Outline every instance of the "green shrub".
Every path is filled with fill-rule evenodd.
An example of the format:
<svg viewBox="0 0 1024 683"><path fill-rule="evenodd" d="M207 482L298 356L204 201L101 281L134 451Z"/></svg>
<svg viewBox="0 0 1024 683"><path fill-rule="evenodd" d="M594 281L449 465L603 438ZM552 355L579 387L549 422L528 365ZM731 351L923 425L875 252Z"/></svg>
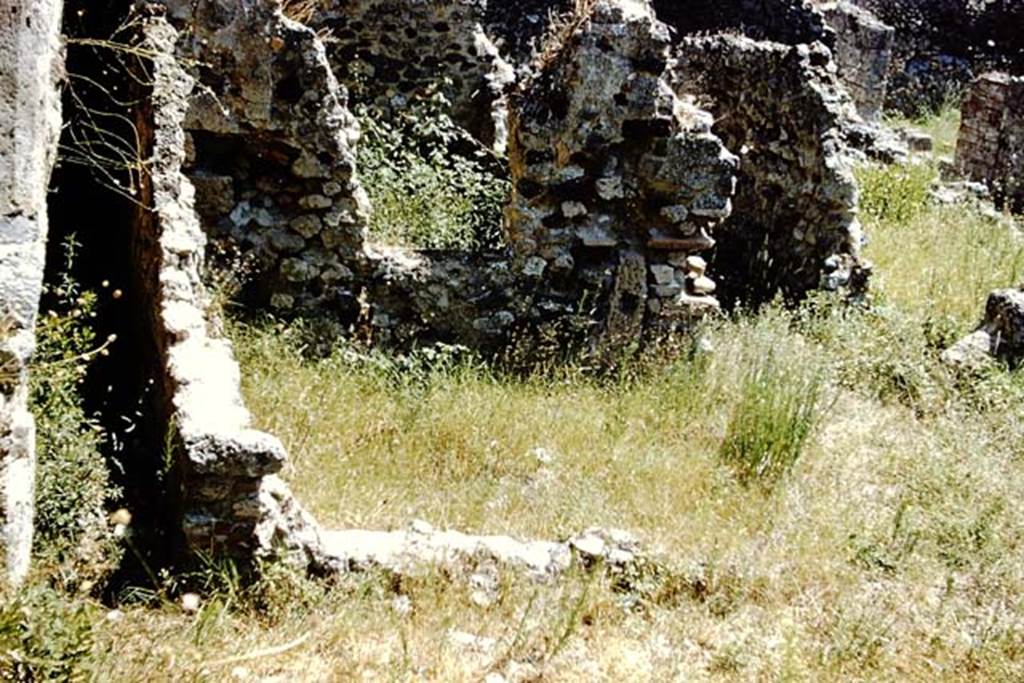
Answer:
<svg viewBox="0 0 1024 683"><path fill-rule="evenodd" d="M770 486L792 468L802 453L809 436L821 415L824 373L814 362L804 364L800 358L786 358L773 349L762 349L762 355L748 359L750 365L742 381L739 400L730 415L725 438L720 448L720 457L733 467L740 481L746 484L757 482Z"/></svg>
<svg viewBox="0 0 1024 683"><path fill-rule="evenodd" d="M74 680L86 658L91 652L93 640L92 621L88 604L81 601L69 601L62 593L41 585L33 585L12 596L4 596L0 601L0 680L27 681L61 681Z"/></svg>
<svg viewBox="0 0 1024 683"><path fill-rule="evenodd" d="M937 174L933 167L925 164L910 165L864 166L858 169L857 178L861 189L860 206L863 213L870 219L898 222L908 221L927 209L929 192Z"/></svg>
<svg viewBox="0 0 1024 683"><path fill-rule="evenodd" d="M413 104L389 122L367 107L357 110L363 134L358 153L358 166L373 207L369 230L370 239L381 243L423 249L473 249L491 247L499 243L502 209L511 190L503 162L451 120L447 113L448 103L440 93Z"/></svg>
<svg viewBox="0 0 1024 683"><path fill-rule="evenodd" d="M95 293L82 291L70 276L64 275L48 292L55 305L40 318L37 328L38 346L31 374L30 399L37 426L36 555L42 566L54 571L56 578L67 587L83 586L87 588L112 570L118 558L117 543L108 530L104 504L118 493L110 482L105 459L100 449L103 433L98 423L86 414L80 390L90 361L103 352L91 325L97 301ZM65 244L69 268L74 255L74 241Z"/></svg>

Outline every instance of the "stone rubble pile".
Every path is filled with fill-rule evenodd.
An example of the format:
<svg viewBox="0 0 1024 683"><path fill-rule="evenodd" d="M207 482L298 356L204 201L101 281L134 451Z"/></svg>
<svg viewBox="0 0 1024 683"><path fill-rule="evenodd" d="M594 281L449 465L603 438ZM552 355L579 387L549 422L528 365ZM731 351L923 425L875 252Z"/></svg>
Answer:
<svg viewBox="0 0 1024 683"><path fill-rule="evenodd" d="M989 358L997 359L1008 364L1012 367L1017 367L1024 359L1024 288L996 290L990 294L987 302L983 321L975 331L944 352L943 359L952 366L971 368L980 366Z"/></svg>

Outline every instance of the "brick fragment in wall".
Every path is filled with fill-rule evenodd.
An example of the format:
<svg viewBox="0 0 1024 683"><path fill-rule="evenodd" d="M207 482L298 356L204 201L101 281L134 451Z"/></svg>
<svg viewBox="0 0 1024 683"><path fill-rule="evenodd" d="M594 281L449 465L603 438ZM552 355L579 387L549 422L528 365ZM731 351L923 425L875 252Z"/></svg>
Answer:
<svg viewBox="0 0 1024 683"><path fill-rule="evenodd" d="M659 288L649 267L667 264L670 258L702 252L715 245L711 233L729 212L736 161L712 132L710 115L674 94L667 80L671 44L668 26L658 20L647 2L601 0L547 64L524 82L513 101L510 162L515 190L506 212L507 237L513 252L513 274L532 284L539 302L534 309L565 313L559 302L589 301L589 315L605 337L638 337L641 332L659 331L689 324L691 312L718 305L713 297L693 292L685 280L680 288Z"/></svg>
<svg viewBox="0 0 1024 683"><path fill-rule="evenodd" d="M829 51L820 44L789 46L736 36L684 37L677 43L674 85L679 95L708 102L716 123L712 130L741 156L732 213L719 229L718 246L708 269L719 281L721 295L731 301L756 302L770 300L778 291L795 298L817 288L864 287L869 266L860 259L862 236L857 217L857 189L842 133L850 102L836 78Z"/></svg>
<svg viewBox="0 0 1024 683"><path fill-rule="evenodd" d="M267 0L243 0L226 8L212 1L164 0L168 18L180 31L174 50L184 65L204 64L190 73L198 82L183 124L189 141L186 169L196 191L196 204L204 232L217 242L224 241L240 247L248 269L249 288L268 306L271 300L298 312L317 310L353 311L357 306L351 287L332 276L342 268L359 268L370 205L355 169L355 146L359 137L358 126L348 107L348 91L336 81L323 43L312 29L283 16L278 6Z"/></svg>
<svg viewBox="0 0 1024 683"><path fill-rule="evenodd" d="M28 405L28 364L35 347L35 325L43 281L48 224L46 198L61 125L60 100L56 85L63 72L63 50L60 39L62 3L51 0L11 0L3 5L4 22L0 27L0 554L0 583L20 584L29 570L33 534L35 464L35 426Z"/></svg>
<svg viewBox="0 0 1024 683"><path fill-rule="evenodd" d="M997 200L1015 210L1024 209L1024 76L1015 77L1004 73L994 72L981 75L970 88L961 110L961 123L956 152L957 170L970 179L986 183Z"/></svg>

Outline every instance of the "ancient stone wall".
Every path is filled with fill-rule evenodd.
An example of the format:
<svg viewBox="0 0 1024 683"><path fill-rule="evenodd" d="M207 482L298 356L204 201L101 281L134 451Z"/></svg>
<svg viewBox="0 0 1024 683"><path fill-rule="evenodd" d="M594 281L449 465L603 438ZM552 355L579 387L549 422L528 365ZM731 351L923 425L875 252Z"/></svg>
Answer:
<svg viewBox="0 0 1024 683"><path fill-rule="evenodd" d="M739 33L757 40L768 40L789 44L811 43L817 41L832 45L835 36L823 16L808 0L653 0L658 18L671 26L682 35L701 33Z"/></svg>
<svg viewBox="0 0 1024 683"><path fill-rule="evenodd" d="M988 70L1003 69L1015 73L1024 72L1024 0L854 0L857 4L869 10L897 31L886 106L913 115L923 110L934 109L950 99L961 96L974 77Z"/></svg>
<svg viewBox="0 0 1024 683"><path fill-rule="evenodd" d="M443 340L497 352L522 334L562 343L567 335L613 353L661 334L688 328L695 318L718 307L720 290L733 300L763 301L780 290L796 297L815 287L862 283L855 193L839 131L845 98L826 47L760 42L740 37L675 36L646 0L597 0L591 13L566 26L564 42L518 73L519 84L509 103L509 160L514 189L506 213L507 250L490 253L415 252L364 244L367 204L354 163L358 131L321 39L311 28L283 16L276 0L243 0L238 2L167 0L149 9L146 51L155 55L153 93L136 117L150 163L133 232L135 288L146 303L142 325L160 381L152 394L157 421L171 428L172 498L168 503L182 523L180 539L187 548L244 557L280 549L308 566L325 568L354 561L344 547L327 550L318 528L275 475L286 457L278 440L250 427L229 345L215 334L200 276L208 241L230 240L255 260L254 302L335 320L339 331L402 347ZM404 2L409 17L455 18L455 12L487 9L478 3ZM370 28L347 22L332 29L364 36ZM381 12L383 2L360 5Z"/></svg>
<svg viewBox="0 0 1024 683"><path fill-rule="evenodd" d="M47 228L47 188L55 159L61 120L60 101L56 86L63 73L63 49L59 38L63 3L53 0L10 0L3 5L4 22L0 26L0 544L3 554L1 566L4 581L20 582L28 572L32 541L35 465L34 421L28 409L27 365L35 346L35 322L43 282Z"/></svg>
<svg viewBox="0 0 1024 683"><path fill-rule="evenodd" d="M1024 77L1012 77L1004 73L995 72L982 75L976 80L969 91L962 108L962 118L956 153L957 168L965 177L987 183L996 199L1017 210L1024 209Z"/></svg>
<svg viewBox="0 0 1024 683"><path fill-rule="evenodd" d="M187 553L204 552L247 559L270 550L279 539L278 523L285 518L299 525L304 518L274 476L287 457L278 439L252 428L239 391L239 371L228 342L210 333L213 322L206 311L207 296L201 278L206 238L195 207L196 188L182 170L186 162L186 128L190 99L198 84L183 68L176 54L177 30L160 15L146 20L143 48L154 56L152 96L136 113L143 144L151 161L143 186L132 236L134 289L147 304L140 320L147 357L152 359L158 380L152 393L150 409L167 434L170 463L169 499L164 503L182 523L178 534L173 535Z"/></svg>
<svg viewBox="0 0 1024 683"><path fill-rule="evenodd" d="M847 97L836 79L828 51L822 44L789 46L733 36L718 36L703 38L685 38L678 43L674 85L681 94L708 100L716 121L713 129L731 149L741 152L738 179L732 214L719 229L718 245L711 265L727 299L749 303L767 300L780 291L793 298L820 287L863 286L867 271L859 256L862 238L857 216L857 190L842 137Z"/></svg>
<svg viewBox="0 0 1024 683"><path fill-rule="evenodd" d="M716 306L715 283L706 275L700 254L715 245L710 233L729 214L735 159L712 132L708 114L674 95L666 80L671 45L669 31L644 2L601 2L568 38L562 51L521 87L514 104L510 161L515 188L507 214L508 239L513 251L512 268L534 294L533 317L566 317L585 312L602 326L602 334L619 344L637 339L644 329L660 329L686 323L695 311Z"/></svg>
<svg viewBox="0 0 1024 683"><path fill-rule="evenodd" d="M357 100L371 105L386 115L402 110L409 101L441 93L450 101L453 119L487 144L502 146L507 132L503 102L504 88L514 80L513 68L501 56L483 26L489 17L487 0L435 0L413 3L402 0L341 0L325 4L309 18L310 25L329 36L329 58L339 80L349 87ZM527 41L527 35L517 39Z"/></svg>
<svg viewBox="0 0 1024 683"><path fill-rule="evenodd" d="M196 190L196 205L205 231L214 239L229 238L253 260L250 286L255 299L284 310L327 310L352 317L359 308L353 293L354 272L359 260L370 206L356 174L354 147L360 133L347 106L347 92L335 80L322 43L311 29L281 16L271 3L248 0L227 6L208 0L195 3L178 0L167 0L168 15L180 28L176 55L199 80L185 120L185 170Z"/></svg>
<svg viewBox="0 0 1024 683"><path fill-rule="evenodd" d="M895 32L893 28L880 21L869 12L849 2L834 2L820 7L829 25L837 32L834 54L841 80L856 105L858 113L866 122L875 123L880 122L886 95Z"/></svg>

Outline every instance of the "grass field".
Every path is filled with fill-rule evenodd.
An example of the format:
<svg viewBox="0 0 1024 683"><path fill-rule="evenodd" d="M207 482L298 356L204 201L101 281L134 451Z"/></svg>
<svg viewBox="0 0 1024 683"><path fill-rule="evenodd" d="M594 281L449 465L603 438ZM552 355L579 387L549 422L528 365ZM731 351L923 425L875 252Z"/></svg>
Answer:
<svg viewBox="0 0 1024 683"><path fill-rule="evenodd" d="M97 680L412 680L479 681L496 672L511 680L985 680L1021 680L1024 672L1024 375L996 367L958 376L939 363L938 352L975 324L988 290L1024 280L1024 246L1009 223L981 216L969 208L928 206L927 189L935 171L926 166L862 170L864 220L876 273L870 309L852 309L821 297L795 312L776 308L706 324L702 349L627 368L615 377L596 376L580 367L559 368L530 378L512 377L462 354L445 352L398 359L342 346L321 359L302 353L308 330L296 325L232 322L230 328L244 372L245 392L258 424L280 436L292 452L285 478L324 525L396 528L421 518L438 527L556 539L595 525L630 529L664 568L650 586L625 596L599 574L577 574L544 586L506 575L496 604L477 605L468 587L428 573L400 581L369 574L320 584L275 568L256 586L242 588L223 567L204 574L208 587L198 614L184 614L173 601L110 609L34 587L22 600L35 610L39 643L58 643L32 657L72 658L82 677ZM50 635L59 623L84 636L77 651L72 637Z"/></svg>

